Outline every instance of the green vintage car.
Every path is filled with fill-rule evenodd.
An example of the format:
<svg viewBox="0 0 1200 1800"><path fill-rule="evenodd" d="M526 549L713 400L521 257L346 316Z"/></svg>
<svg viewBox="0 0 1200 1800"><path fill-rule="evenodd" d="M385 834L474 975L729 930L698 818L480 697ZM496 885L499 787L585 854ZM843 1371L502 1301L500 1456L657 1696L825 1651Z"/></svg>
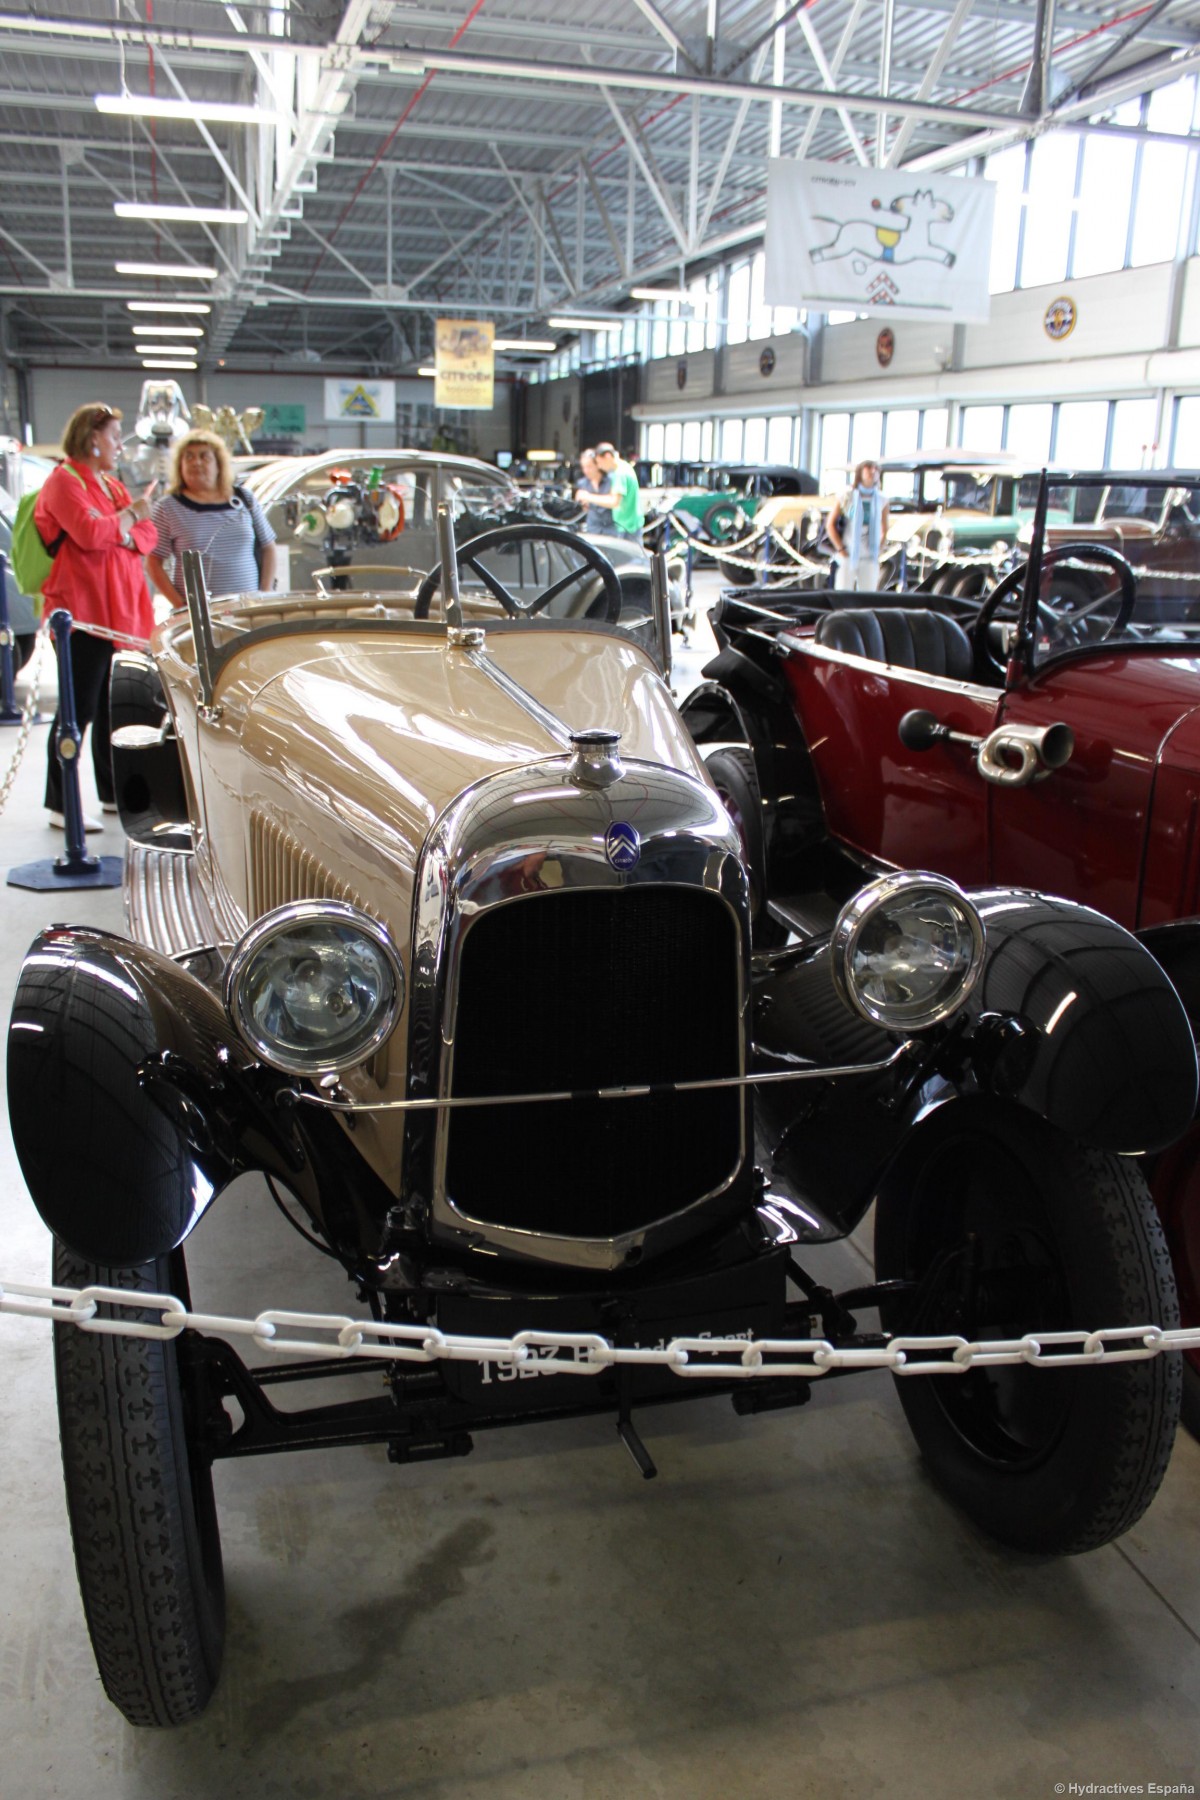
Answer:
<svg viewBox="0 0 1200 1800"><path fill-rule="evenodd" d="M746 536L761 505L770 499L818 495L820 485L810 473L787 465L700 463L659 464L639 461L637 467L648 521L669 516L676 530L696 538L701 544L716 546L731 543Z"/></svg>

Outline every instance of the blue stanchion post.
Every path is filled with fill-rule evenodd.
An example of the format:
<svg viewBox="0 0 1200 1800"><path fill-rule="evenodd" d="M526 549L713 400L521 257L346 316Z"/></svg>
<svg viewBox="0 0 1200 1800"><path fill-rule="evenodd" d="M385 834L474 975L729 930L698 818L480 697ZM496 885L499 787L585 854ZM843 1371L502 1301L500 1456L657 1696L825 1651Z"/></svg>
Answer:
<svg viewBox="0 0 1200 1800"><path fill-rule="evenodd" d="M123 861L116 857L93 857L86 854L84 818L79 785L79 757L83 734L77 722L70 652L71 613L59 608L50 615L49 626L55 647L59 688L59 721L55 744L60 765L65 831L65 854L52 862L44 861L23 865L8 872L7 885L42 891L58 888L110 888L122 885Z"/></svg>
<svg viewBox="0 0 1200 1800"><path fill-rule="evenodd" d="M7 558L0 552L0 726L21 724L22 714L15 702L15 674L13 653L14 637L11 627L7 594Z"/></svg>

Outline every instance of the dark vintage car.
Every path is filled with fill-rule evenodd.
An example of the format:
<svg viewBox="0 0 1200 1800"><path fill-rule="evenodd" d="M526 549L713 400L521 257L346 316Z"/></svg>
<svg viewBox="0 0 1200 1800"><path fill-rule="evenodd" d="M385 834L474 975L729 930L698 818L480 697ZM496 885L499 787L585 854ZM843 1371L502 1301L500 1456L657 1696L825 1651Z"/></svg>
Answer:
<svg viewBox="0 0 1200 1800"><path fill-rule="evenodd" d="M1198 1071L1185 1013L1156 961L1119 926L1081 905L987 883L973 895L927 872L849 882L827 925L777 955L754 956L743 847L662 678L669 647L662 560L655 563L657 658L620 627L621 585L595 545L543 527L575 575L539 592L514 580L531 525L454 546L449 505L439 512L442 563L406 594L300 593L207 600L194 555L184 566L188 606L113 668L114 758L128 851L128 935L60 924L41 932L23 964L9 1032L8 1091L14 1143L34 1202L54 1237L58 1401L69 1514L85 1611L106 1693L133 1723L178 1723L207 1705L221 1665L223 1585L211 1466L220 1458L373 1442L397 1464L466 1454L479 1430L591 1414L613 1427L645 1477L656 1472L635 1416L653 1402L724 1394L741 1414L803 1404L816 1381L870 1368L895 1371L917 1441L943 1489L981 1528L1026 1551L1082 1552L1128 1530L1154 1497L1171 1451L1179 1400L1179 1357L1158 1351L1177 1318L1170 1266L1134 1153L1160 1153L1192 1119ZM243 1254L223 1190L257 1171L299 1232L346 1271L345 1313L331 1318L279 1309L239 1322L205 1294L191 1312L184 1248L192 1230L224 1235L230 1260ZM835 1295L807 1267L812 1247L849 1234L875 1203L879 1278ZM373 1394L331 1400L328 1381L349 1362L379 1373ZM250 1366L237 1349L244 1335L285 1363Z"/></svg>
<svg viewBox="0 0 1200 1800"><path fill-rule="evenodd" d="M1150 947L1180 992L1195 1029L1200 1017L1200 538L1190 515L1200 476L1172 474L1126 477L1076 476L1045 483L1029 556L981 601L942 597L935 612L914 595L829 595L819 615L809 598L778 593L727 597L716 619L721 652L684 709L714 777L741 823L758 901L760 943L823 927L864 878L906 865L934 869L966 884L1019 883L1093 905ZM1200 1127L1146 1169L1170 1240L1186 1323L1200 1325ZM1186 1417L1200 1431L1200 1354L1191 1352L1185 1375ZM1076 541L1057 522L1064 512L1095 527ZM1079 1027L1073 998L1055 1034Z"/></svg>

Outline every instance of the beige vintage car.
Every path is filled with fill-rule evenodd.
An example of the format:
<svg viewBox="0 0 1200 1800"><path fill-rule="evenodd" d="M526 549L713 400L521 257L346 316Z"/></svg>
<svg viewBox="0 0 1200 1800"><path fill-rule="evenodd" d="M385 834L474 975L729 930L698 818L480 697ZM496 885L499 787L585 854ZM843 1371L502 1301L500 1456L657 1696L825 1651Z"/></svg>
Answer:
<svg viewBox="0 0 1200 1800"><path fill-rule="evenodd" d="M444 504L439 567L405 590L207 598L195 556L184 563L188 609L160 626L150 654L121 655L113 678L115 772L128 849L128 936L58 925L40 934L23 966L8 1041L12 1136L35 1204L54 1235L59 1300L93 1290L57 1332L58 1395L68 1506L86 1615L106 1693L134 1724L179 1723L204 1709L218 1679L224 1621L212 1463L226 1456L374 1442L397 1464L466 1454L476 1432L522 1420L595 1414L613 1425L643 1476L655 1470L632 1414L654 1400L727 1395L742 1414L804 1402L815 1380L873 1366L929 1365L913 1426L947 1492L997 1537L1039 1551L1090 1549L1133 1524L1159 1485L1178 1403L1178 1358L1041 1373L1011 1343L987 1378L945 1376L948 1339L1175 1323L1169 1266L1146 1254L1104 1318L1074 1316L1052 1250L1010 1269L1001 1312L953 1274L1002 1221L944 1210L938 1190L948 1142L992 1156L993 1114L979 1131L981 1094L1028 1118L1047 1157L1107 1179L1113 1157L1070 1147L1058 1109L1098 1045L1135 1045L1154 1108L1124 1108L1122 1151L1153 1149L1187 1127L1197 1092L1193 1042L1174 990L1140 947L1093 914L1070 967L1093 1029L1086 1040L1019 1015L1026 987L1057 993L1061 935L1084 910L994 892L978 903L941 877L892 873L845 897L834 926L753 956L746 854L758 822L723 804L664 680L670 637L664 560L655 560L650 634L621 628L621 584L597 546L556 526L511 526L456 547ZM192 1230L235 1236L222 1191L247 1170L263 1175L296 1228L346 1270L346 1317L266 1314L254 1324L190 1311L184 1245ZM890 1280L836 1296L805 1270L806 1247L848 1234L877 1198L881 1223L908 1243ZM1021 1451L1021 1419L1050 1383L1076 1423L1057 1448ZM372 1396L329 1400L336 1357L379 1372ZM287 1375L239 1355L238 1332L293 1356ZM1099 1429L1079 1390L1091 1382L1110 1419ZM288 1379L289 1409L275 1405L271 1379ZM983 1479L1004 1444L1005 1480ZM320 1399L303 1405L308 1357ZM963 1429L974 1405L992 1435ZM1133 1206L1123 1230L1151 1230Z"/></svg>

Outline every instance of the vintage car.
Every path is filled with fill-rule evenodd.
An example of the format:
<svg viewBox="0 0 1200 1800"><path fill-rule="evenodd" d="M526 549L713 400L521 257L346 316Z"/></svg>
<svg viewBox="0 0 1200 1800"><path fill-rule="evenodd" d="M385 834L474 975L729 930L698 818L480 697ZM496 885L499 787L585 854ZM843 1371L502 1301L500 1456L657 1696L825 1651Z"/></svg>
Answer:
<svg viewBox="0 0 1200 1800"><path fill-rule="evenodd" d="M751 907L741 841L663 680L670 647L662 560L656 561L653 652L621 628L621 585L597 546L554 526L514 526L458 546L443 503L440 563L404 594L306 593L207 600L194 552L184 563L188 607L113 665L114 761L128 849L129 935L59 924L40 932L22 967L9 1033L8 1092L14 1143L32 1197L54 1240L58 1399L69 1514L86 1617L106 1692L135 1724L180 1722L205 1707L221 1664L223 1588L211 1469L218 1458L377 1442L395 1463L465 1454L482 1429L586 1414L610 1420L644 1477L656 1472L633 1413L671 1398L726 1395L741 1415L804 1403L815 1380L892 1369L919 1445L947 1495L1000 1541L1044 1554L1092 1549L1132 1526L1154 1496L1173 1446L1179 1357L1159 1352L1177 1317L1170 1267L1135 1155L1162 1152L1193 1117L1198 1069L1184 1010L1155 960L1122 928L1079 904L994 886L974 895L925 872L850 884L832 923L776 954L751 956ZM253 1322L190 1310L184 1248L190 1232L226 1233L230 1259L241 1255L222 1192L248 1170L261 1173L293 1224L348 1277L344 1316L274 1311ZM807 1267L813 1247L848 1234L876 1206L878 1278L836 1295ZM538 592L519 553L540 532L571 567ZM350 1360L379 1373L373 1396L330 1401L329 1378ZM237 1333L292 1357L282 1368L244 1362Z"/></svg>
<svg viewBox="0 0 1200 1800"><path fill-rule="evenodd" d="M828 595L819 614L807 594L728 596L715 617L720 653L683 709L714 777L742 824L764 944L826 925L864 878L908 865L934 869L964 884L1019 883L1096 906L1150 947L1180 991L1194 1028L1200 1027L1200 556L1196 538L1181 526L1156 559L1143 532L1123 540L1136 566L1107 541L1066 542L1048 519L1049 504L1094 519L1112 488L1110 475L1057 477L1044 487L1029 558L982 599L935 598L921 611L914 595ZM1185 1322L1200 1325L1200 1128L1146 1169L1171 1245ZM1200 477L1139 475L1139 516L1164 520L1200 487ZM1185 1417L1200 1433L1200 1354L1192 1352L1185 1366Z"/></svg>
<svg viewBox="0 0 1200 1800"><path fill-rule="evenodd" d="M759 509L779 501L786 504L818 493L816 478L789 465L702 463L669 466L637 464L648 478L643 484L643 500L649 520L668 516L674 530L706 550L743 538L751 528Z"/></svg>

